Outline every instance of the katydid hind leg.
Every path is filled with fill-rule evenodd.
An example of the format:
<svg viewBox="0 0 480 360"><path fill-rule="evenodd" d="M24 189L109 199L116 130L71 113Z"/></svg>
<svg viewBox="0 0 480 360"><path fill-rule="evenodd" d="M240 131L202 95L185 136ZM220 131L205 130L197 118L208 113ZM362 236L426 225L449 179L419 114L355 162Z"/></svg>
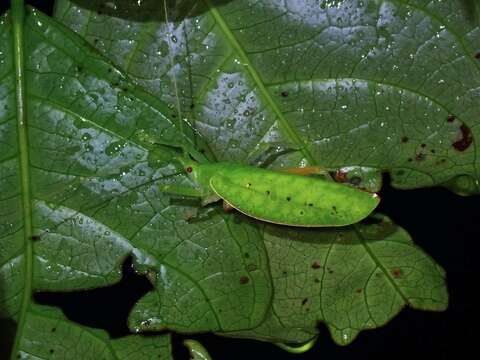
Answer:
<svg viewBox="0 0 480 360"><path fill-rule="evenodd" d="M278 169L277 171L285 172L287 173L300 175L304 176L319 175L325 177L330 177L330 174L328 170L319 166L308 166L308 167L286 168Z"/></svg>
<svg viewBox="0 0 480 360"><path fill-rule="evenodd" d="M189 210L185 212L183 217L185 221L189 223L193 223L203 221L208 219L217 212L217 208L215 207L199 207L201 208L197 208L189 209Z"/></svg>

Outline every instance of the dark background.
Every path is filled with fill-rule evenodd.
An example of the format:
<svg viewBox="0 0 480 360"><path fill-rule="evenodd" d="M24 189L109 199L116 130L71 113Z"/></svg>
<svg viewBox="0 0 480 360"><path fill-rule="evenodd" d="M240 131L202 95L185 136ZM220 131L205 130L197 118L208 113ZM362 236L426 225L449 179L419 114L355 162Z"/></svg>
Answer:
<svg viewBox="0 0 480 360"><path fill-rule="evenodd" d="M479 221L480 197L461 197L441 188L401 191L391 189L387 178L382 193L382 200L378 211L386 214L411 234L415 242L446 270L450 299L448 311L437 313L411 310L406 308L385 326L379 329L361 332L357 339L348 347L341 347L334 344L324 326L320 325L321 334L317 343L312 351L299 355L289 354L273 345L256 341L223 338L209 334L187 337L200 340L208 349L214 360L270 357L276 359L330 359L375 358L402 359L409 356L426 356L444 359L449 359L469 353L478 353L474 337L479 302L476 293L480 271L477 266L480 234ZM129 310L138 299L151 288L148 281L132 271L130 259L124 265L124 278L120 283L108 288L64 294L58 293L41 293L34 296L39 303L61 307L70 320L88 326L105 329L113 338L129 334L126 323ZM181 343L184 337L174 334L173 343L177 360L186 360L188 356ZM53 1L37 0L28 2L48 14L52 13ZM0 333L4 343L9 341L5 334L14 332L14 324L3 320L0 324ZM0 0L0 15L8 8L8 1ZM0 339L0 360L7 353Z"/></svg>

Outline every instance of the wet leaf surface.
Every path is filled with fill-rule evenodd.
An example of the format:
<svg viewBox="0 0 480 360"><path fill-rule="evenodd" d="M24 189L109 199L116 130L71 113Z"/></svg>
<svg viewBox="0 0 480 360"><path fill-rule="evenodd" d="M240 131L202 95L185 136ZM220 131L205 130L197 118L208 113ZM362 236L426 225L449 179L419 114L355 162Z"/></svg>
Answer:
<svg viewBox="0 0 480 360"><path fill-rule="evenodd" d="M394 187L415 188L443 184L462 194L478 193L477 144L480 78L479 45L480 28L472 11L469 16L460 2L386 1L277 2L203 1L168 4L168 20L159 2L98 2L58 1L53 19L32 8L27 11L24 25L11 11L0 18L0 317L18 321L14 352L48 358L50 347L34 345L44 335L55 351L56 337L34 331L61 321L67 338L85 332L85 342L96 346L92 356L124 357L143 354L140 349L158 346L165 359L169 357L169 336L162 336L160 342L134 336L111 341L104 333L69 322L56 311L30 302L32 291L70 291L108 286L121 280L121 264L131 255L136 271L149 279L154 289L136 303L128 319L131 331L173 330L186 333L212 331L225 335L274 341L303 342L317 334L317 321L326 323L336 343L349 344L361 330L384 325L406 305L425 310L443 310L448 303L443 270L414 244L404 230L388 221L334 230L303 230L260 224L237 214L223 214L219 208L194 216L199 205L161 193L156 186L178 170L171 161L183 144L206 154L210 161L230 160L249 164L267 152L284 152L270 166L321 165L348 182L373 190L381 187L381 171L389 171ZM78 349L65 357L80 358ZM19 68L26 82L19 85ZM17 41L24 49L12 48Z"/></svg>

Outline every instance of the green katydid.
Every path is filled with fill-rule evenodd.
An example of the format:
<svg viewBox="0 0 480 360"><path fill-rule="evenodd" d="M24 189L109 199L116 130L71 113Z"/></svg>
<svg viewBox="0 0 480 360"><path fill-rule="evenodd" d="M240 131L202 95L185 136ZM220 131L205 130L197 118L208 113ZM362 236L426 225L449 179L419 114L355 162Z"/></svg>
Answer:
<svg viewBox="0 0 480 360"><path fill-rule="evenodd" d="M293 173L275 171L249 166L226 162L202 164L189 160L184 142L183 151L184 157L179 159L186 173L195 184L195 188L188 188L176 185L164 185L160 187L162 191L175 193L183 195L201 197L203 205L222 200L226 208L232 207L251 217L268 222L293 226L311 227L344 226L358 222L370 214L376 207L380 200L377 194L365 191L331 181L322 180ZM177 112L181 120L181 113L176 78L172 77L177 100ZM165 18L168 20L166 1L164 1ZM174 64L173 55L169 54L172 68ZM183 133L183 121L178 124Z"/></svg>
<svg viewBox="0 0 480 360"><path fill-rule="evenodd" d="M376 207L380 200L379 195L346 185L317 178L300 175L301 169L292 172L276 171L228 162L210 163L201 164L185 158L179 158L185 172L195 185L191 188L182 187L177 185L164 185L160 187L162 191L183 195L200 197L203 205L222 200L227 207L231 207L249 216L263 221L290 226L311 227L344 226L358 222L370 214Z"/></svg>

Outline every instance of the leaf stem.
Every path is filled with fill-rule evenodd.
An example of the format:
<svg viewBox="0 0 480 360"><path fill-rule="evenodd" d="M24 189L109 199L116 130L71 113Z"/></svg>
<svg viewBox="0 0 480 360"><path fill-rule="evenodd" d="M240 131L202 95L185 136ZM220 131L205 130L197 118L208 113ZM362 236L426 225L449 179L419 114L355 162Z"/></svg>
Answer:
<svg viewBox="0 0 480 360"><path fill-rule="evenodd" d="M15 86L15 90L17 107L17 126L19 149L19 161L21 185L24 233L24 285L22 301L17 323L17 332L15 342L12 350L11 357L13 359L17 358L17 354L21 339L20 335L25 324L27 315L27 311L31 302L33 265L33 250L31 238L33 233L32 214L32 203L30 183L28 143L28 131L26 111L26 100L24 58L24 34L25 8L23 0L12 0L11 6L13 37L13 53L15 68L15 75L16 79Z"/></svg>

